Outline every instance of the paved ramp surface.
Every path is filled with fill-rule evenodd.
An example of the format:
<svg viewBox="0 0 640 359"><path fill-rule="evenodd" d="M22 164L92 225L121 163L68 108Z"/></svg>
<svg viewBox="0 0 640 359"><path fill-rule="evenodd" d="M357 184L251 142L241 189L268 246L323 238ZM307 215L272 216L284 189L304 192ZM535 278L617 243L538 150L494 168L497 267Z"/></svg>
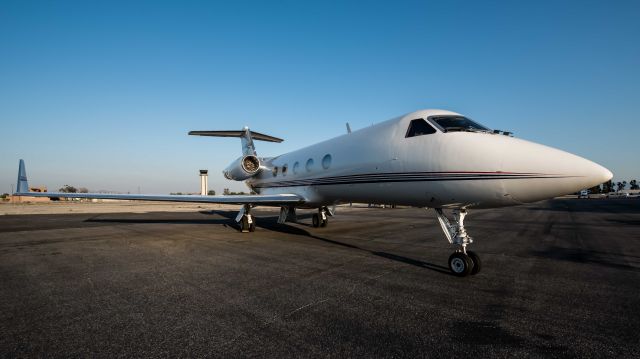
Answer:
<svg viewBox="0 0 640 359"><path fill-rule="evenodd" d="M236 214L228 211L182 213L33 215L0 217L0 354L4 357L29 356L58 356L111 357L115 356L312 357L449 357L453 356L506 357L574 356L585 357L636 357L640 356L640 200L573 200L550 201L516 208L471 211L466 224L475 241L472 247L483 258L483 271L475 277L458 278L448 274L447 259L452 250L441 233L433 213L418 209L371 209L338 211L327 228L312 228L308 217L297 224L277 225L275 211L256 211L258 228L254 234L238 233L228 219Z"/></svg>

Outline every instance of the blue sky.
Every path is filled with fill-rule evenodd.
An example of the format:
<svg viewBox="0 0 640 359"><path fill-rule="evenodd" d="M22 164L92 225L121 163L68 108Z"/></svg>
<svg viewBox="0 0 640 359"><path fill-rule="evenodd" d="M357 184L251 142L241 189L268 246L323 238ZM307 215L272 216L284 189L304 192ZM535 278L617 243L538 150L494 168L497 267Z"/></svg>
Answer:
<svg viewBox="0 0 640 359"><path fill-rule="evenodd" d="M639 178L640 127L637 113L640 97L640 1L516 1L494 2L469 1L361 2L339 1L172 1L55 1L1 1L0 6L0 191L8 193L15 182L19 157L26 160L30 183L56 189L65 184L125 192L162 193L199 190L198 169L210 169L210 187L219 192L225 187L241 191L245 185L225 180L219 172L241 153L238 140L189 137L188 130L237 129L248 124L252 129L286 139L282 144L257 143L259 155L275 155L344 133L346 121L355 129L421 108L444 108L462 113L490 127L514 131L517 136L572 152L600 163L613 171L617 180Z"/></svg>

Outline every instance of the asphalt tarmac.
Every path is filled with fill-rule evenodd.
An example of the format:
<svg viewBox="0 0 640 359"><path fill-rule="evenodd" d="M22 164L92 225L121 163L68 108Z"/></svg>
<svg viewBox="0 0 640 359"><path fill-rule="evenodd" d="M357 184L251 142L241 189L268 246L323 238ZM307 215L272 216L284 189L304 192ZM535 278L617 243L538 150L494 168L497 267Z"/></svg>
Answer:
<svg viewBox="0 0 640 359"><path fill-rule="evenodd" d="M275 211L256 211L258 228L254 233L238 233L230 219L236 213L225 211L0 216L0 357L50 356L57 357L167 357L184 356L233 357L640 357L640 199L602 200L559 199L520 207L471 211L465 225L476 241L470 247L482 257L483 269L477 276L461 278L450 275L446 261L452 250L440 230L434 214L421 209L377 209L339 210L327 228L312 228L308 216L295 224L277 225Z"/></svg>

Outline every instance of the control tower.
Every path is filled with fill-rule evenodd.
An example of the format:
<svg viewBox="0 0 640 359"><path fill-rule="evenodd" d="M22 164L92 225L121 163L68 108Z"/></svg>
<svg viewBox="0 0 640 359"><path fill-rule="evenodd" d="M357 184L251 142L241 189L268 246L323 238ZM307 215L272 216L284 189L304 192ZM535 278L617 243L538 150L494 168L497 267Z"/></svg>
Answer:
<svg viewBox="0 0 640 359"><path fill-rule="evenodd" d="M204 196L208 194L208 170L204 169L206 170L200 170L200 194Z"/></svg>

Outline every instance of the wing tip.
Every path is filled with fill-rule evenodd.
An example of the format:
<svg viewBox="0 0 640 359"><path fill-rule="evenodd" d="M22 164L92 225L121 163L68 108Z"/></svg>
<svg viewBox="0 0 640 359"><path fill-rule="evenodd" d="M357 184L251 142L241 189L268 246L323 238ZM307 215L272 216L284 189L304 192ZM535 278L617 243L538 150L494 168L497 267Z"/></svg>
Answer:
<svg viewBox="0 0 640 359"><path fill-rule="evenodd" d="M29 192L29 188L28 181L26 173L25 163L23 159L19 159L19 167L17 183L16 189L16 193L25 193Z"/></svg>

